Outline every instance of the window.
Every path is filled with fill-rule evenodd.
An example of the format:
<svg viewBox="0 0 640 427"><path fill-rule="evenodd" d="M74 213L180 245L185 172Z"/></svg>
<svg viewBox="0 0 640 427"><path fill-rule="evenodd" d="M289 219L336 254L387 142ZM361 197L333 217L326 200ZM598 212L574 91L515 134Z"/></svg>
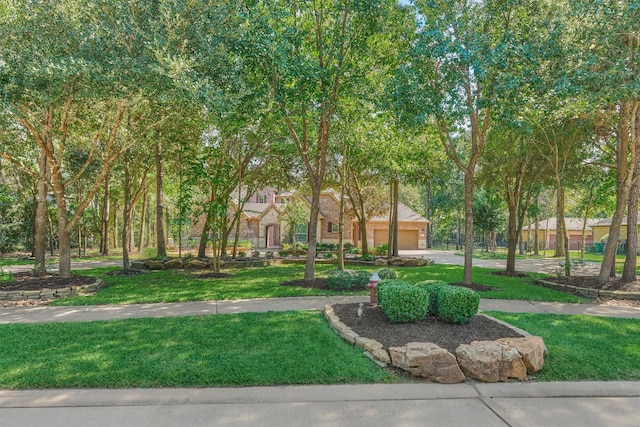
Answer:
<svg viewBox="0 0 640 427"><path fill-rule="evenodd" d="M259 197L258 195L258 203L265 203L265 197L264 195L260 195Z"/></svg>
<svg viewBox="0 0 640 427"><path fill-rule="evenodd" d="M301 224L295 226L295 238L296 242L307 242L307 231L308 229L307 224Z"/></svg>
<svg viewBox="0 0 640 427"><path fill-rule="evenodd" d="M327 225L327 231L330 233L338 233L339 231L339 223L332 222L328 222Z"/></svg>

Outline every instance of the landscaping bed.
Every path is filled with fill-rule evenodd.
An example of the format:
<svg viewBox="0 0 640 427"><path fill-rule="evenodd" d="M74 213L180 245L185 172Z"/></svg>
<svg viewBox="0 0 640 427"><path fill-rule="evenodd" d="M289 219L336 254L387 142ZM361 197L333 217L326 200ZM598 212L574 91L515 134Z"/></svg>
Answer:
<svg viewBox="0 0 640 427"><path fill-rule="evenodd" d="M387 349L390 347L401 346L411 342L432 342L453 353L460 344L468 344L474 341L491 341L501 338L522 336L511 328L496 322L484 316L474 316L467 324L457 324L447 323L434 316L428 316L419 322L411 323L392 323L379 306L373 307L364 305L364 313L362 317L357 316L358 304L338 304L333 306L336 316L347 326L359 335L378 341Z"/></svg>

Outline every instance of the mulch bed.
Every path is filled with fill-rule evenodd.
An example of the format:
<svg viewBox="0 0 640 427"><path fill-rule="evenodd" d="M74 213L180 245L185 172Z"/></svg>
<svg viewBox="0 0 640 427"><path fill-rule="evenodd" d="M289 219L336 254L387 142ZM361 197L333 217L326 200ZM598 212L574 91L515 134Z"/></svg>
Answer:
<svg viewBox="0 0 640 427"><path fill-rule="evenodd" d="M373 339L383 344L385 348L404 345L410 342L432 342L453 353L460 344L468 344L474 341L494 340L507 337L521 337L514 330L483 316L474 316L467 324L452 324L446 323L433 316L428 316L422 321L415 323L391 323L379 306L371 307L365 304L363 317L357 317L358 303L354 304L338 304L333 306L334 311L341 321L359 335Z"/></svg>
<svg viewBox="0 0 640 427"><path fill-rule="evenodd" d="M0 291L28 291L44 289L59 289L71 286L88 285L96 282L96 278L87 276L73 275L69 278L62 278L57 275L49 274L35 276L30 273L27 272L23 273L17 273L13 274L14 282L0 282Z"/></svg>

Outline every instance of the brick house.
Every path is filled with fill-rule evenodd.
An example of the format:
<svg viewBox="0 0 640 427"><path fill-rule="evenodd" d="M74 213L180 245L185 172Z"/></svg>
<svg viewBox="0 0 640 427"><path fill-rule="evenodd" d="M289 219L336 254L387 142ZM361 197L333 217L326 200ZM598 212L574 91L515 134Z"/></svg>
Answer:
<svg viewBox="0 0 640 427"><path fill-rule="evenodd" d="M249 197L241 214L240 239L249 241L255 249L278 249L283 242L286 225L282 221L283 207L297 197L310 206L310 198L293 192L278 192L270 188L259 191ZM329 189L322 192L320 196L320 211L316 227L317 243L339 243L339 218L340 194ZM399 249L426 249L428 221L402 203L398 206L399 228ZM388 241L388 216L372 217L367 224L367 240L370 247L378 246ZM345 215L343 238L345 242L361 247L359 227L355 220ZM309 224L301 225L295 230L297 242L307 242ZM191 233L195 237L199 237L197 230L202 230L202 218ZM233 203L228 214L233 215L237 205Z"/></svg>

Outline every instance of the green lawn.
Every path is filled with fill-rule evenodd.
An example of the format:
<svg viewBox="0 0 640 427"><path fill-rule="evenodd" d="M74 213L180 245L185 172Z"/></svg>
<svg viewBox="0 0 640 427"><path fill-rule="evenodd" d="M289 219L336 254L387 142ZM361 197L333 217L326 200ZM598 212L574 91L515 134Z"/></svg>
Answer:
<svg viewBox="0 0 640 427"><path fill-rule="evenodd" d="M0 325L0 389L74 388L187 387L211 387L298 384L324 384L390 382L396 379L366 358L361 350L344 342L330 328L319 312L272 312L159 319L135 319L103 322Z"/></svg>
<svg viewBox="0 0 640 427"><path fill-rule="evenodd" d="M488 314L543 338L549 351L549 355L542 370L537 374L536 379L540 381L640 381L640 320L632 319L604 318L600 317L488 312Z"/></svg>
<svg viewBox="0 0 640 427"><path fill-rule="evenodd" d="M216 279L199 279L189 272L174 270L154 271L134 276L114 276L105 274L112 269L95 269L78 271L79 274L95 276L103 279L109 286L94 296L74 297L54 301L51 305L85 305L151 303L284 297L335 294L339 293L306 288L280 286L281 282L303 278L304 265L283 265L255 268L248 268L225 270L232 276ZM568 302L585 302L582 298L538 286L532 284L534 278L540 275L523 278L513 278L489 274L494 270L474 267L474 282L491 286L493 290L480 292L481 298L490 298ZM428 279L438 279L450 282L462 281L463 267L448 265L436 265L425 267L396 269L400 278L412 283ZM327 270L336 269L335 265L317 265L316 269L317 277L325 277ZM377 269L373 267L354 267L372 272ZM364 295L367 291L349 292Z"/></svg>

